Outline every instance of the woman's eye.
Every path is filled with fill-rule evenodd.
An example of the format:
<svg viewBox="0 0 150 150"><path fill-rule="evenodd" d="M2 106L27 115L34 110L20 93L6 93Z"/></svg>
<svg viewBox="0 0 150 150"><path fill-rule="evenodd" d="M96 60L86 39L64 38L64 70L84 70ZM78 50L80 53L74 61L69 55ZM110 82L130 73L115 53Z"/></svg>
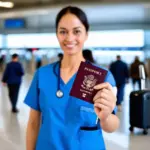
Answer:
<svg viewBox="0 0 150 150"><path fill-rule="evenodd" d="M60 31L60 34L66 34L66 31Z"/></svg>
<svg viewBox="0 0 150 150"><path fill-rule="evenodd" d="M81 31L79 30L74 31L75 34L80 34Z"/></svg>

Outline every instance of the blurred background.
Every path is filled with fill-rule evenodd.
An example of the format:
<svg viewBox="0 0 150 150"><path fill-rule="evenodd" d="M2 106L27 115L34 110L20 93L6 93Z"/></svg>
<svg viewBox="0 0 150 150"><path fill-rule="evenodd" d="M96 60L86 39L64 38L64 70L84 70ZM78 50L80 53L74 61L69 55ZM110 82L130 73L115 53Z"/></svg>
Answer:
<svg viewBox="0 0 150 150"><path fill-rule="evenodd" d="M23 101L28 89L34 73L37 68L44 65L54 62L58 60L58 54L62 52L58 43L55 32L55 19L56 15L61 8L68 5L73 5L78 6L86 12L90 25L89 37L85 44L84 49L89 49L92 51L94 59L96 63L109 69L111 63L115 61L117 55L120 55L123 61L127 64L129 69L136 56L143 62L146 68L147 75L146 82L146 88L150 90L150 4L149 0L91 0L93 1L75 0L70 1L68 0L12 0L8 1L0 1L0 78L1 78L6 65L11 59L11 55L15 53L19 54L19 60L23 65L25 72L19 95L19 99L18 106L21 111L17 114L10 114L10 106L7 94L7 89L0 84L0 144L2 150L25 150L25 131L28 118L29 108L23 104ZM106 145L108 150L148 150L150 145L150 130L147 135L143 135L142 130L137 128L135 129L134 133L131 134L129 130L129 96L132 90L134 89L130 78L129 83L126 85L124 99L122 106L122 110L117 113L121 121L121 127L114 133L110 134L104 133ZM134 88L138 90L138 85Z"/></svg>

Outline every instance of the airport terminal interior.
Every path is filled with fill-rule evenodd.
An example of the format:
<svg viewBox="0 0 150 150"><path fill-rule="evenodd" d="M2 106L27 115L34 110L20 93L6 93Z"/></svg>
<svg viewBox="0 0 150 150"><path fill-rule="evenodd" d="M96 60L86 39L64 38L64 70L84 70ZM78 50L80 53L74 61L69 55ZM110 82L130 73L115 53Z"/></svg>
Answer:
<svg viewBox="0 0 150 150"><path fill-rule="evenodd" d="M88 49L92 51L95 63L100 66L110 69L110 65L116 60L116 56L120 55L122 61L126 63L128 69L129 71L136 56L142 62L143 62L146 74L141 80L145 83L142 90L150 90L150 3L146 0L132 0L128 1L126 0L105 0L101 1L95 0L91 2L82 0L81 1L75 0L71 1L59 0L8 0L9 2L2 0L0 3L0 77L1 81L7 63L11 61L11 57L14 53L19 55L19 61L22 65L25 72L22 81L19 92L17 107L19 110L18 114L11 112L11 106L8 94L8 88L0 82L0 150L26 150L26 134L27 122L29 118L29 112L30 108L26 106L23 102L27 93L35 72L38 68L48 64L50 64L59 60L58 54L63 53L58 42L55 31L55 21L57 13L64 7L69 5L78 6L84 10L89 20L90 28L87 41L85 42L84 49ZM131 76L125 86L125 92L122 104L120 110L119 107L116 114L120 120L120 126L114 133L107 133L103 131L104 138L106 146L106 150L150 150L150 129L144 134L142 128L135 127L133 132L130 132L130 117L129 113L130 105L130 95L132 91L140 90L138 84L133 85Z"/></svg>

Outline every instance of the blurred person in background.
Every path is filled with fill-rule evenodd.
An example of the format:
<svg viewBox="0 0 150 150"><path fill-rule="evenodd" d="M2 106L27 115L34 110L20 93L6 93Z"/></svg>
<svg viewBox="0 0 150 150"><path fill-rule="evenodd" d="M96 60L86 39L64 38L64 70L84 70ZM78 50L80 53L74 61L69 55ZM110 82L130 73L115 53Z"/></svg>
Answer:
<svg viewBox="0 0 150 150"><path fill-rule="evenodd" d="M3 71L5 59L5 55L2 55L0 58L0 71Z"/></svg>
<svg viewBox="0 0 150 150"><path fill-rule="evenodd" d="M86 50L83 50L83 55L84 59L91 62L91 63L95 63L93 56L92 51L88 49L84 49Z"/></svg>
<svg viewBox="0 0 150 150"><path fill-rule="evenodd" d="M129 77L129 71L126 63L121 60L121 56L119 55L116 56L116 61L111 64L110 66L110 70L112 73L115 79L117 87L117 103L116 103L118 107L118 110L121 111L121 106L124 96L124 92L125 84L128 83Z"/></svg>
<svg viewBox="0 0 150 150"><path fill-rule="evenodd" d="M141 82L139 70L139 66L142 65L144 66L145 74L146 78L147 77L147 73L146 68L144 63L140 61L138 56L136 56L134 62L131 64L130 69L130 76L132 80L133 88L134 91L135 89L135 85L137 82L139 90L141 89Z"/></svg>
<svg viewBox="0 0 150 150"><path fill-rule="evenodd" d="M62 53L58 53L58 55L57 55L60 62L63 58L63 54Z"/></svg>
<svg viewBox="0 0 150 150"><path fill-rule="evenodd" d="M97 92L93 100L94 106L80 99L73 97L69 94L77 74L80 65L83 60L86 64L86 61L84 57L82 51L84 44L88 37L89 24L87 18L85 14L80 8L76 7L69 6L62 9L58 14L56 18L56 33L59 44L64 53L62 60L39 68L36 72L34 76L28 92L26 97L24 101L30 108L30 114L27 129L26 142L27 140L27 150L96 150L106 150L102 132L103 129L106 132L114 132L119 126L119 118L115 115L116 97L116 93L112 90L117 87L115 87L115 82L112 74L108 71L105 82L94 87Z"/></svg>
<svg viewBox="0 0 150 150"><path fill-rule="evenodd" d="M36 69L37 69L42 66L42 58L39 56L37 56L36 59Z"/></svg>
<svg viewBox="0 0 150 150"><path fill-rule="evenodd" d="M17 103L18 95L21 82L22 78L23 74L24 76L24 71L22 66L21 63L18 62L18 54L13 54L12 57L12 61L8 63L4 71L3 78L2 76L2 80L4 87L7 84L9 96L12 108L12 112L15 113L19 112L18 111L17 106L16 108Z"/></svg>

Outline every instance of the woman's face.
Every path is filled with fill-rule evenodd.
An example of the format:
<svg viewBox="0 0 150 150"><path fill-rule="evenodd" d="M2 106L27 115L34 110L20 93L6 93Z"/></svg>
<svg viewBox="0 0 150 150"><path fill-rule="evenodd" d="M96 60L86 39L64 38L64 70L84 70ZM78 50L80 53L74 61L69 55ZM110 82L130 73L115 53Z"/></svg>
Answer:
<svg viewBox="0 0 150 150"><path fill-rule="evenodd" d="M64 52L64 54L71 55L77 54L77 53L82 51L84 43L86 40L88 35L87 34L85 27L78 18L74 15L70 13L69 13L65 15L64 15L59 22L57 30L57 36L59 43L61 47Z"/></svg>

